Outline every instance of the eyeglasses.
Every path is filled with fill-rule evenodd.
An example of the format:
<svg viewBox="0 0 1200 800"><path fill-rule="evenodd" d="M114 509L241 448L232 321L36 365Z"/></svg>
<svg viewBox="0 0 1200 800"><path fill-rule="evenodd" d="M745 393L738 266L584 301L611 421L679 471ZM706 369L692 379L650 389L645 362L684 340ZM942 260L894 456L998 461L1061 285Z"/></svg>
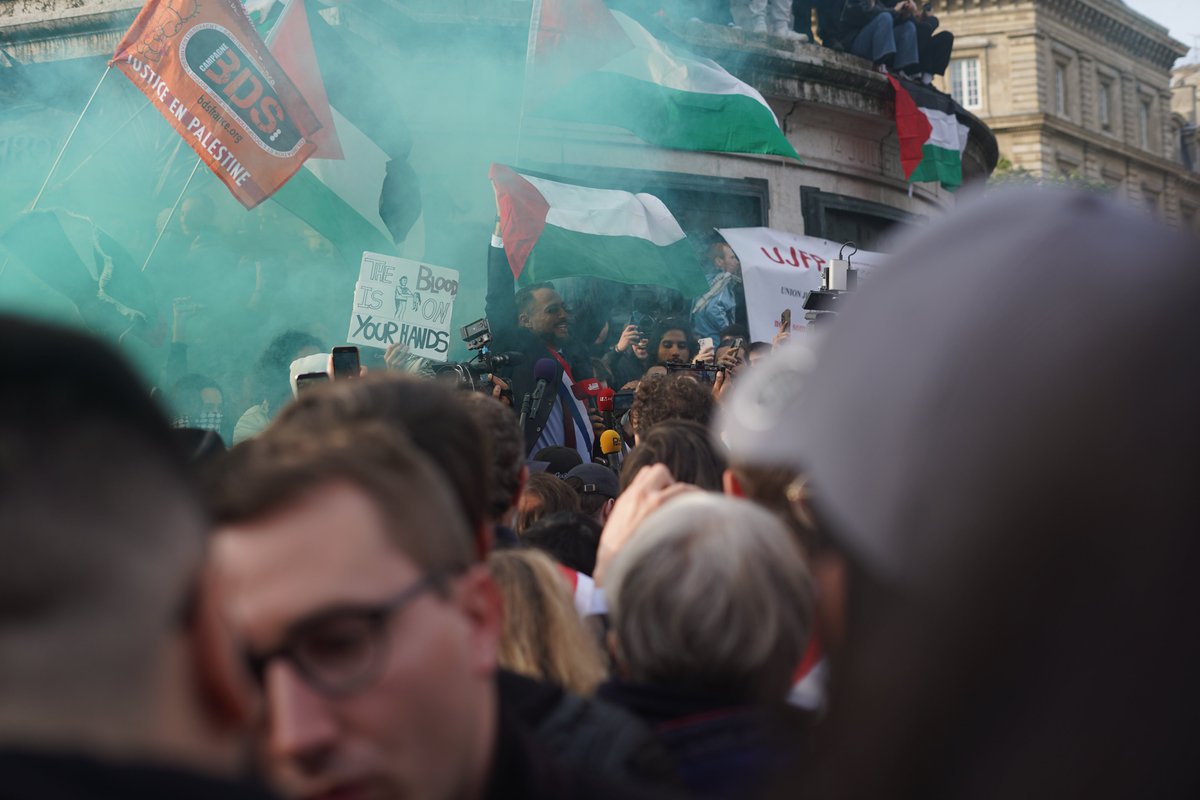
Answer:
<svg viewBox="0 0 1200 800"><path fill-rule="evenodd" d="M325 695L334 697L349 695L364 688L376 679L387 649L386 627L393 615L426 591L445 592L444 576L431 574L422 578L392 598L372 606L334 608L321 612L293 626L281 645L265 653L246 653L244 657L247 668L259 687L264 687L266 670L273 660L286 659L310 686Z"/></svg>

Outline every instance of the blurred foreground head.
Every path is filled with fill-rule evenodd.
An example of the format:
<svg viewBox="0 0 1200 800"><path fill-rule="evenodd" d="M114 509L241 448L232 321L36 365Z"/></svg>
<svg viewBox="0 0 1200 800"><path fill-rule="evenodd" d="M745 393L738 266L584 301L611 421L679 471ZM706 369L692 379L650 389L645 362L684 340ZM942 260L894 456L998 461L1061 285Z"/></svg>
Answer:
<svg viewBox="0 0 1200 800"><path fill-rule="evenodd" d="M867 575L895 589L890 606L869 609L836 670L823 796L957 797L1176 796L1197 785L1193 721L1200 712L1200 639L1193 630L1200 607L1198 483L1200 344L1200 245L1134 211L1094 194L1024 191L992 195L960 209L897 248L887 267L854 296L823 338L797 404L764 389L758 405L788 410L772 437L789 442L793 466L808 471L824 531Z"/></svg>
<svg viewBox="0 0 1200 800"><path fill-rule="evenodd" d="M0 625L0 743L30 749L221 766L234 751L221 746L222 736L240 713L229 650L224 649L198 592L207 521L167 422L129 367L104 345L81 334L4 316L0 321L0 369L5 377L0 395Z"/></svg>
<svg viewBox="0 0 1200 800"><path fill-rule="evenodd" d="M799 548L777 517L745 500L698 492L671 501L645 519L628 545L616 557L605 580L618 661L623 674L634 683L716 697L737 704L782 702L812 631L812 586Z"/></svg>
<svg viewBox="0 0 1200 800"><path fill-rule="evenodd" d="M441 383L406 375L377 373L353 380L332 381L306 392L282 410L271 428L301 437L354 424L376 422L394 428L403 434L405 445L414 446L437 467L448 482L469 525L468 534L481 560L486 557L492 538L488 516L488 503L492 481L490 470L492 455L491 441L462 400L463 395Z"/></svg>

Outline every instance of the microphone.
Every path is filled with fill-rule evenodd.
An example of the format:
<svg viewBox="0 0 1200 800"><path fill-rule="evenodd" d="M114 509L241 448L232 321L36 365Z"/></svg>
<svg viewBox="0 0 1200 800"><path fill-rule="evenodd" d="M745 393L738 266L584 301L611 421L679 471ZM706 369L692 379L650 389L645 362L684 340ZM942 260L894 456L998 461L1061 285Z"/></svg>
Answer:
<svg viewBox="0 0 1200 800"><path fill-rule="evenodd" d="M571 388L572 392L576 399L581 401L585 401L589 398L596 398L603 390L601 382L596 379L586 379L574 383Z"/></svg>
<svg viewBox="0 0 1200 800"><path fill-rule="evenodd" d="M612 470L618 471L620 466L620 455L622 448L621 436L615 430L607 429L601 433L600 440L600 448L605 457L606 462Z"/></svg>
<svg viewBox="0 0 1200 800"><path fill-rule="evenodd" d="M519 426L523 432L530 409L531 395L527 391L523 396L520 412L519 422Z"/></svg>
<svg viewBox="0 0 1200 800"><path fill-rule="evenodd" d="M536 420L543 402L548 384L556 378L557 371L555 362L549 358L543 358L534 363L533 375L536 380L535 386L531 394L531 401L529 413L529 417Z"/></svg>
<svg viewBox="0 0 1200 800"><path fill-rule="evenodd" d="M615 391L606 387L601 390L596 397L596 406L598 411L602 416L605 427L611 429L616 427L614 416L614 403Z"/></svg>

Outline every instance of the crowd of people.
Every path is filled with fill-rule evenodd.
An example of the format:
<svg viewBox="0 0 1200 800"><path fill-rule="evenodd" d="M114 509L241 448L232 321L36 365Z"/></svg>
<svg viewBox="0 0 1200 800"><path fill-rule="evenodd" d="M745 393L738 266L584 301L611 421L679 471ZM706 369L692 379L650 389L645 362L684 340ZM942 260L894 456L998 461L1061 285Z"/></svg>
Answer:
<svg viewBox="0 0 1200 800"><path fill-rule="evenodd" d="M558 368L549 376L530 358L482 392L395 370L341 374L292 396L286 366L320 345L297 336L277 347L262 390L273 411L231 449L203 427L205 390L189 427L175 428L133 372L109 347L84 335L10 317L0 318L0 509L6 557L0 561L0 795L16 798L406 798L1193 797L1197 786L1194 727L1200 647L1187 629L1199 607L1195 453L1200 450L1196 243L1100 196L1027 191L975 201L909 237L883 272L850 297L823 333L792 336L751 367L726 351L723 389L692 365L690 327L660 319L660 338L620 335L613 359L642 351L687 368L636 377L629 442L613 454L562 440L577 399L561 376L605 361L573 340L573 320L554 287L489 286L493 311L507 293L511 317L493 325ZM563 387L541 423L519 408L540 382Z"/></svg>
<svg viewBox="0 0 1200 800"><path fill-rule="evenodd" d="M121 301L163 325L168 344L156 347L154 360L165 365L158 383L177 426L213 430L227 443L237 443L263 430L292 394L279 378L300 357L326 352L345 326L345 307L312 299L346 292L346 271L328 242L282 212L262 212L247 224L220 224L212 196L193 192L169 222L162 212L163 233L140 280L151 285L154 302ZM779 342L750 341L737 254L714 233L698 248L710 288L698 298L687 298L658 287L627 287L589 279L569 279L554 286L528 286L514 297L502 249L492 247L487 315L497 330L495 350L533 353L544 340L555 346L567 368L555 361L551 402L541 404L528 427L530 452L571 441L585 460L595 453L603 429L615 428L629 445L634 439L633 421L621 413L616 425L594 426L586 403L561 397L557 387L564 373L575 381L596 377L618 392L633 392L644 376L662 374L669 364L703 362L715 368L705 376L719 385ZM928 5L918 9L912 0L719 0L681 3L614 0L609 5L635 14L649 25L662 15L735 25L751 32L803 31L827 46L868 58L878 69L927 82L948 67L953 35L939 30ZM517 408L536 385L536 355L510 373L499 375ZM397 347L375 364L428 372L430 364L416 363ZM89 285L68 295L81 308L94 290ZM292 308L304 310L295 324L282 324L280 317ZM571 332L563 338L553 330L569 317ZM120 320L125 329L109 331L129 343L127 320ZM133 275L133 265L120 264L118 272Z"/></svg>

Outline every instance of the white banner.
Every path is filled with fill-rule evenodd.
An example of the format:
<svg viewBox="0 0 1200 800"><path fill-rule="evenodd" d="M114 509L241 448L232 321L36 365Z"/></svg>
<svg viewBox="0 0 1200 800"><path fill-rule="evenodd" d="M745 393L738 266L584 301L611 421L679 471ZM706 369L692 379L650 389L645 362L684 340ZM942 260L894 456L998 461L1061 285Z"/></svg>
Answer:
<svg viewBox="0 0 1200 800"><path fill-rule="evenodd" d="M364 252L354 298L347 341L354 344L385 349L392 344L405 344L411 354L442 362L446 361L449 347L453 305L459 287L459 274L456 270L371 252Z"/></svg>
<svg viewBox="0 0 1200 800"><path fill-rule="evenodd" d="M819 238L798 235L762 227L718 229L740 260L751 340L770 342L779 331L780 319L786 309L791 311L793 332L802 330L807 324L804 317L803 302L807 291L820 288L826 262L836 259L843 244ZM886 262L886 254L846 248L852 267L868 270Z"/></svg>

